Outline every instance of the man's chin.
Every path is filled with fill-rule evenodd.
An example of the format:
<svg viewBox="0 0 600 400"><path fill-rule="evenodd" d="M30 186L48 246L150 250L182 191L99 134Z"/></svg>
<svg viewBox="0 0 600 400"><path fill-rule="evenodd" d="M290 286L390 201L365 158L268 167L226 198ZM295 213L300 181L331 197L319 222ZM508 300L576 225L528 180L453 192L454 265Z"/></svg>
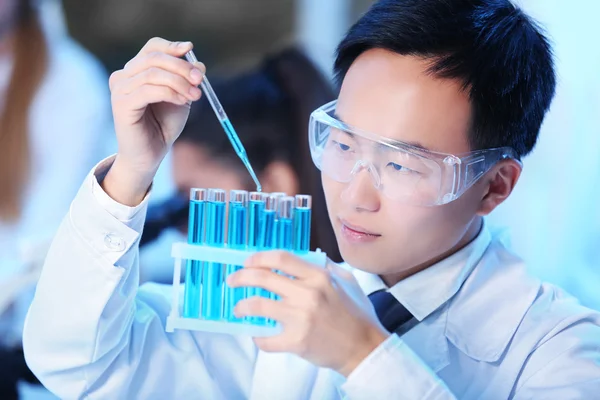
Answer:
<svg viewBox="0 0 600 400"><path fill-rule="evenodd" d="M357 251L356 249L348 248L340 248L341 255L344 261L351 266L358 269L368 272L377 273L373 270L376 264L374 261L373 255L372 255L365 251Z"/></svg>

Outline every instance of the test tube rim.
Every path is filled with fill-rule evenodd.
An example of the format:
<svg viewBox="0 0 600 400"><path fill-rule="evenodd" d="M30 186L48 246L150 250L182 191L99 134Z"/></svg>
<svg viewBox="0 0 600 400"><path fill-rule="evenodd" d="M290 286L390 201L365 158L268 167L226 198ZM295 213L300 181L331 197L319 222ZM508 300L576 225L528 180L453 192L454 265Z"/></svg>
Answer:
<svg viewBox="0 0 600 400"><path fill-rule="evenodd" d="M300 194L295 196L295 207L298 208L306 208L310 209L312 206L312 197L313 196L309 195Z"/></svg>
<svg viewBox="0 0 600 400"><path fill-rule="evenodd" d="M289 219L293 218L293 211L295 203L295 198L291 196L284 196L278 198L277 205L277 218L285 218Z"/></svg>
<svg viewBox="0 0 600 400"><path fill-rule="evenodd" d="M206 199L207 194L207 190L204 188L191 188L189 194L189 199L192 201L205 201Z"/></svg>
<svg viewBox="0 0 600 400"><path fill-rule="evenodd" d="M229 193L229 201L232 203L236 203L240 204L247 205L248 201L248 191L244 190L232 189ZM240 200L236 199L238 194L239 195L243 198Z"/></svg>
<svg viewBox="0 0 600 400"><path fill-rule="evenodd" d="M207 199L208 201L217 202L225 202L226 198L226 191L222 189L216 188L209 188L207 191Z"/></svg>
<svg viewBox="0 0 600 400"><path fill-rule="evenodd" d="M251 193L250 191L248 197L249 201L260 202L265 202L269 194L264 192L252 191Z"/></svg>

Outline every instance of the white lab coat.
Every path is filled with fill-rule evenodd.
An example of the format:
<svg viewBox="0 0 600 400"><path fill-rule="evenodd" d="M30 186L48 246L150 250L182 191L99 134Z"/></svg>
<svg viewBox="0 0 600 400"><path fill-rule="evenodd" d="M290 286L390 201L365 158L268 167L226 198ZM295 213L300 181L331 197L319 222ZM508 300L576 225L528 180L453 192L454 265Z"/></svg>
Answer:
<svg viewBox="0 0 600 400"><path fill-rule="evenodd" d="M62 398L117 399L299 399L416 399L590 399L600 395L600 316L557 289L527 276L522 262L505 248L502 242L485 227L475 241L456 254L394 286L390 290L420 322L400 336L393 335L364 360L347 379L330 370L314 366L294 355L259 352L250 338L188 331L165 332L165 320L170 311L171 286L151 284L138 289L138 241L143 224L146 201L134 209L114 203L101 189L92 174L83 185L57 235L48 256L26 324L24 342L27 362L44 384ZM380 278L360 271L354 273L366 294L384 286ZM107 167L107 161L97 171L100 176Z"/></svg>

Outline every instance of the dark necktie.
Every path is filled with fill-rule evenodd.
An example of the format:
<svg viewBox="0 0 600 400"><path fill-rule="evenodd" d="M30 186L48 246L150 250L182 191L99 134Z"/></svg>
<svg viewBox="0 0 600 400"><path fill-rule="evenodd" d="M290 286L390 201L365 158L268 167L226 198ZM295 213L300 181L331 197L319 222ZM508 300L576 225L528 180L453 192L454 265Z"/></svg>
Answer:
<svg viewBox="0 0 600 400"><path fill-rule="evenodd" d="M368 296L373 305L378 318L386 330L392 333L405 323L409 321L413 316L401 303L397 301L393 295L384 290L380 290L373 293Z"/></svg>

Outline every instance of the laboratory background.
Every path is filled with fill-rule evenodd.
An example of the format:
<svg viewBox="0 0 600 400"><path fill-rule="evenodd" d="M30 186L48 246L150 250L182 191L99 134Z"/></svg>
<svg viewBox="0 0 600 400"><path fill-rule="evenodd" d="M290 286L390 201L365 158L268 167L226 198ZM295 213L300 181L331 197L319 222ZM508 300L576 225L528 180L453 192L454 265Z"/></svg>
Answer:
<svg viewBox="0 0 600 400"><path fill-rule="evenodd" d="M335 98L336 91L331 70L337 43L355 20L372 4L369 0L0 0L0 349L0 374L16 372L8 354L19 352L23 323L50 241L88 171L101 160L116 152L108 85L109 75L130 60L151 37L157 36L176 41L193 41L197 58L205 64L215 88L242 126L248 125L246 139L241 128L240 136L254 157L266 160L260 170L271 171L277 187L312 194L316 203L323 200L316 169L310 158L305 130L311 110ZM532 274L563 287L586 305L600 310L600 56L599 1L519 0L515 2L538 21L553 42L558 79L557 92L534 151L525 158L522 176L512 196L487 219L492 228L505 231L513 249L523 258ZM170 250L172 242L186 240L184 198L192 185L235 187L240 181L235 173L242 164L223 149L223 140L208 106L193 112L182 138L183 145L168 155L155 181L140 253L141 281L172 282L173 266ZM313 238L336 259L335 244L324 209L315 205ZM22 382L20 398L54 398L33 382ZM247 117L246 103L267 116L268 128L259 131ZM288 116L282 111L287 100L296 104ZM6 46L7 37L14 37L17 47Z"/></svg>

